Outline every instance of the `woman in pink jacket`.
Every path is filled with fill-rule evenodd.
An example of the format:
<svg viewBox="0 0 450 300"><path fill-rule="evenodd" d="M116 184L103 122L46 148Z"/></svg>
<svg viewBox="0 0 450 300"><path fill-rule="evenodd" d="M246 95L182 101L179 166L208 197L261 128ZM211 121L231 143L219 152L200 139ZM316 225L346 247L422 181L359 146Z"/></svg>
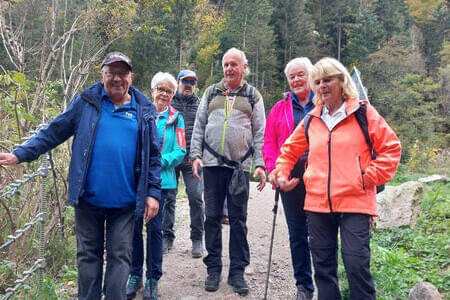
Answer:
<svg viewBox="0 0 450 300"><path fill-rule="evenodd" d="M270 174L275 167L275 162L280 153L280 149L284 142L290 135L306 114L315 107L312 101L314 95L311 91L308 82L308 75L313 66L308 58L302 57L291 60L286 66L284 71L290 87L290 92L285 93L283 98L275 104L267 118L264 140L264 144L262 150L266 168ZM302 180L294 189L288 192L281 191L280 193L284 209L289 232L291 255L297 289L297 300L303 300L312 299L314 288L312 281L311 269L310 252L308 244L308 232L305 212L304 211L305 187ZM291 174L292 177L302 178L307 154L300 158Z"/></svg>

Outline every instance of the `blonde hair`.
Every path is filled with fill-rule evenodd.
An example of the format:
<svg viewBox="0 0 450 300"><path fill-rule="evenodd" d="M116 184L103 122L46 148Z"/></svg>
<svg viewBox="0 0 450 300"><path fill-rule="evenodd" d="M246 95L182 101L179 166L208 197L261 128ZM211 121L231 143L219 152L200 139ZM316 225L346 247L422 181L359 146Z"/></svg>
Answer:
<svg viewBox="0 0 450 300"><path fill-rule="evenodd" d="M330 57L326 57L319 60L313 67L309 75L309 83L311 88L315 94L313 101L316 105L323 104L317 92L317 85L315 84L315 80L327 77L335 77L340 80L343 92L343 96L344 100L350 98L354 98L358 99L358 94L357 89L349 73L345 67L337 60Z"/></svg>

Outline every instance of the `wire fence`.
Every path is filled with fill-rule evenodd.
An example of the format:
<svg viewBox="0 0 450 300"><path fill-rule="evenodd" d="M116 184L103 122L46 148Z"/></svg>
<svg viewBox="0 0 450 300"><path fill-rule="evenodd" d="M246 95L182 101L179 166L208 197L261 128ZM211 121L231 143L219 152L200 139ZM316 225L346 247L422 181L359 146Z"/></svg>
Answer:
<svg viewBox="0 0 450 300"><path fill-rule="evenodd" d="M42 164L39 169L28 175L24 175L22 180L16 180L5 186L0 192L0 198L12 198L21 191L21 187L25 184L31 181L37 177L41 177L40 186L40 200L39 211L33 219L25 224L24 227L15 231L14 235L8 235L5 242L0 246L0 252L7 248L21 238L24 234L26 232L35 225L39 225L39 237L38 256L31 267L22 273L20 278L17 278L14 282L14 286L6 289L6 294L0 296L0 300L6 300L11 298L26 282L34 272L38 271L38 282L42 287L45 264L45 222L47 218L47 178L49 174L50 165L49 160L49 156L47 153L42 156Z"/></svg>

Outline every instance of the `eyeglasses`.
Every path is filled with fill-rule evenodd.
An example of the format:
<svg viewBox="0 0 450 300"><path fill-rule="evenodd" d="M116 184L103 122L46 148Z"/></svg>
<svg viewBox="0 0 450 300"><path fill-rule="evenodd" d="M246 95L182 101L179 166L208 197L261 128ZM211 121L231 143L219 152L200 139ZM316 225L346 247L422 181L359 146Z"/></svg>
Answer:
<svg viewBox="0 0 450 300"><path fill-rule="evenodd" d="M130 73L130 71L121 71L117 72L107 71L103 71L106 77L111 78L115 78L117 74L120 78L126 78Z"/></svg>
<svg viewBox="0 0 450 300"><path fill-rule="evenodd" d="M191 84L189 85L194 86L196 83L196 81L192 79L183 79L181 80L182 84Z"/></svg>
<svg viewBox="0 0 450 300"><path fill-rule="evenodd" d="M162 87L156 87L156 91L161 94L164 93L168 95L172 95L174 93L173 90L169 90Z"/></svg>

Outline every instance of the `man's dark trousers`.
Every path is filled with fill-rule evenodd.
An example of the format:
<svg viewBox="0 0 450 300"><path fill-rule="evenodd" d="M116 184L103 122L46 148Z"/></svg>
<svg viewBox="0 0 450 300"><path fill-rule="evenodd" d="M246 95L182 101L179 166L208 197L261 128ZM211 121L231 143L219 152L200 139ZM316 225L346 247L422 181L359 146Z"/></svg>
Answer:
<svg viewBox="0 0 450 300"><path fill-rule="evenodd" d="M106 245L107 261L104 286L105 296L105 300L119 300L126 299L126 286L131 260L131 255L132 239L135 220L135 205L124 208L107 208L97 207L81 200L75 208L75 230L77 241L77 263L79 275L79 290L78 299L83 300L96 300L101 299L102 285L103 261L105 238L106 232Z"/></svg>
<svg viewBox="0 0 450 300"><path fill-rule="evenodd" d="M318 300L341 299L337 275L337 269L338 261L337 257L338 245L337 238L339 228L341 238L342 256L350 288L350 299L360 299L375 300L375 289L373 279L370 270L370 215L352 213L312 213L308 212L308 225L310 241L310 247L313 259L315 273L314 277L318 292Z"/></svg>
<svg viewBox="0 0 450 300"><path fill-rule="evenodd" d="M204 185L205 213L206 216L205 225L205 244L208 254L203 260L207 268L208 273L216 272L221 273L222 269L222 263L221 259L222 255L222 230L221 220L223 213L223 206L225 198L227 198L229 222L230 224L230 241L229 248L230 264L229 275L243 274L250 261L249 248L247 240L247 228L246 224L247 216L247 202L240 204L233 203L233 199L228 192L228 186L230 182L233 171L233 169L226 167L203 167ZM249 174L246 172L246 181L241 184L249 184Z"/></svg>
<svg viewBox="0 0 450 300"><path fill-rule="evenodd" d="M178 183L180 172L182 173L190 208L190 226L191 228L190 237L192 241L202 241L204 232L204 205L202 197L202 182L193 177L192 168L191 164L184 161L181 165L177 166L175 170L177 181ZM176 189L172 189L168 191L168 195L165 204L163 222L162 226L163 230L163 237L165 240L173 242L175 238L174 226L175 218L175 209L176 197L178 190Z"/></svg>
<svg viewBox="0 0 450 300"><path fill-rule="evenodd" d="M303 286L307 290L312 292L314 289L312 278L311 263L310 252L308 242L308 231L307 218L303 206L304 208L305 188L302 180L292 191L286 192L280 192L281 197L284 210L289 233L289 237L292 263L297 287Z"/></svg>
<svg viewBox="0 0 450 300"><path fill-rule="evenodd" d="M146 225L147 234L146 239L146 279L152 279L159 280L162 275L162 224L162 219L164 203L167 196L167 189L161 189L161 199L158 204L160 208L157 215L150 220ZM144 252L143 233L143 217L137 217L136 219L133 237L133 247L131 267L130 274L142 277L143 273Z"/></svg>

